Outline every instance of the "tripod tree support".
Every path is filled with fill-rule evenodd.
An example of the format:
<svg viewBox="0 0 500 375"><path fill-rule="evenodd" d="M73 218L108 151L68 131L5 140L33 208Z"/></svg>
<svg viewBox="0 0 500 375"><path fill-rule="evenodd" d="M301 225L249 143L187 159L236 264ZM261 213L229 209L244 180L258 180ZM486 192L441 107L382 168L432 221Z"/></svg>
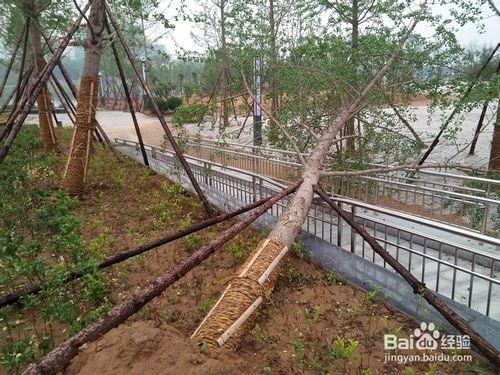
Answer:
<svg viewBox="0 0 500 375"><path fill-rule="evenodd" d="M144 163L148 167L149 163L146 151L144 145L142 136L137 119L132 100L126 79L126 78L114 40L112 40L111 45L113 53L120 76L122 83L126 99L133 122L134 127L137 135ZM111 29L106 18L105 20L106 28L109 34L111 35Z"/></svg>
<svg viewBox="0 0 500 375"><path fill-rule="evenodd" d="M371 248L401 276L408 282L413 289L413 292L421 296L431 305L445 317L447 321L463 334L467 335L471 338L471 343L475 345L479 351L493 363L498 367L500 364L500 353L488 342L480 335L462 318L456 313L434 293L427 288L425 284L421 282L386 250L359 224L355 220L350 213L345 211L332 201L321 187L315 185L314 192L318 195L369 244Z"/></svg>
<svg viewBox="0 0 500 375"><path fill-rule="evenodd" d="M99 122L95 118L96 129L94 129L94 133L98 139L100 139L98 133L102 134L104 141L118 161L123 161L113 146L109 138L102 127ZM74 98L77 99L78 91L76 87L72 81L70 76L63 63L59 60L57 63L58 67ZM76 109L73 104L64 90L61 85L60 91L62 95L66 97L67 102L73 109L73 113L75 116L75 122L76 120ZM54 50L51 46L48 39L41 29L40 29L42 37L43 37L48 48L51 53L54 53ZM56 79L54 74L53 78Z"/></svg>
<svg viewBox="0 0 500 375"><path fill-rule="evenodd" d="M44 374L54 374L61 370L79 353L79 349L85 344L94 341L126 320L153 299L161 294L171 285L184 276L191 270L262 215L281 199L296 190L299 182L275 195L264 204L256 209L243 220L233 225L221 233L214 240L198 249L182 262L158 277L151 283L132 296L115 307L108 313L103 316L93 324L89 326L59 346L55 348L37 363L29 367L24 373L25 375Z"/></svg>
<svg viewBox="0 0 500 375"><path fill-rule="evenodd" d="M200 198L208 215L212 215L212 209L208 201L200 187L194 175L182 153L169 128L153 97L152 93L148 85L142 76L136 60L126 42L125 38L108 5L107 2L105 3L107 15L117 35L133 68L135 73L141 84L147 96L151 103L154 112L158 118L163 129L176 155L187 174L197 194Z"/></svg>
<svg viewBox="0 0 500 375"><path fill-rule="evenodd" d="M7 122L6 126L11 126L11 129L4 143L0 149L0 163L5 159L13 143L19 132L22 125L33 106L44 85L48 80L55 66L60 59L64 51L68 45L72 37L77 30L83 18L81 14L75 21L66 35L62 40L60 45L50 60L40 74L37 79L26 98L22 102L20 109L15 116L14 116ZM87 11L95 0L90 0L84 8L83 12Z"/></svg>

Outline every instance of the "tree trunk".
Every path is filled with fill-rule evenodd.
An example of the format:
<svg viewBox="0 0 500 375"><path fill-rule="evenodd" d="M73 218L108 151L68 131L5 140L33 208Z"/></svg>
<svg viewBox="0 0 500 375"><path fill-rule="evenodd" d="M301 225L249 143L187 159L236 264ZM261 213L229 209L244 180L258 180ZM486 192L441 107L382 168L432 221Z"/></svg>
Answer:
<svg viewBox="0 0 500 375"><path fill-rule="evenodd" d="M51 114L51 102L50 93L46 84L43 84L40 93L37 98L37 105L40 131L45 151L51 152L54 151L58 151L58 145ZM45 67L46 63L42 49L41 38L38 21L39 15L36 11L35 0L28 0L26 4L28 14L34 22L30 22L29 33L33 52L34 64L35 68L34 70L35 76L35 80Z"/></svg>
<svg viewBox="0 0 500 375"><path fill-rule="evenodd" d="M270 43L270 58L271 62L270 73L270 83L271 105L271 112L274 117L279 104L276 83L276 73L277 55L276 36L276 32L274 14L274 0L269 0L269 11Z"/></svg>
<svg viewBox="0 0 500 375"><path fill-rule="evenodd" d="M67 166L62 184L62 188L67 190L72 194L80 195L83 192L89 160L92 137L92 133L96 125L95 115L98 97L99 77L98 75L102 51L102 32L104 27L105 5L104 0L96 0L92 5L90 12L89 19L90 23L87 27L87 39L85 45L85 55L84 64L77 101L76 119Z"/></svg>
<svg viewBox="0 0 500 375"><path fill-rule="evenodd" d="M231 282L232 286L231 290L224 293L213 309L198 328L193 336L197 343L203 343L213 346L220 346L225 345L237 349L246 333L251 329L255 316L251 314L245 317L246 321L228 339L221 339L240 318L245 316L250 306L270 295L279 271L279 254L291 246L301 229L309 210L314 194L313 188L319 181L320 174L326 155L333 144L335 136L342 128L354 113L349 108L343 110L329 130L324 133L310 157L301 177L303 181L279 218L268 238L260 246L252 255L242 268L242 270L249 269L247 273L239 272ZM263 275L277 259L276 267L271 271L270 275L264 283L259 282Z"/></svg>
<svg viewBox="0 0 500 375"><path fill-rule="evenodd" d="M352 28L351 37L352 59L353 66L356 70L358 64L357 57L357 52L359 40L359 7L358 0L352 0L352 5L351 24ZM353 155L355 152L355 138L351 137L346 140L346 151L348 155ZM354 117L347 122L345 130L345 136L355 135L355 130ZM357 87L357 82L356 71L355 69L352 84L353 89Z"/></svg>
<svg viewBox="0 0 500 375"><path fill-rule="evenodd" d="M490 154L489 167L490 171L500 171L500 101L497 103L496 120L494 124L492 141Z"/></svg>
<svg viewBox="0 0 500 375"><path fill-rule="evenodd" d="M229 124L229 120L227 99L230 95L229 90L229 82L227 70L227 54L226 29L226 21L225 8L227 4L227 0L221 0L220 5L220 18L221 40L221 50L222 54L221 63L221 81L222 91L221 89L222 99L221 107L222 115L222 125L221 129L225 129Z"/></svg>

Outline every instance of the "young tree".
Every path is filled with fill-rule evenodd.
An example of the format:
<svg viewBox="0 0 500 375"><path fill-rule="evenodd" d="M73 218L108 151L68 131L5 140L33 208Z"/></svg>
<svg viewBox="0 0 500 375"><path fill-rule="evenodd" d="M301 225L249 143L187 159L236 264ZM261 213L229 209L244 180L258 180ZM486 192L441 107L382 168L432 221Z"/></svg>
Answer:
<svg viewBox="0 0 500 375"><path fill-rule="evenodd" d="M42 42L40 30L40 18L42 12L50 2L33 0L25 0L24 5L27 13L27 17L30 21L28 25L31 44L33 51L34 67L35 65L34 78L36 79L38 75L44 68L46 63L42 46ZM51 97L46 84L44 84L37 99L37 106L40 130L44 146L45 151L58 151L58 145L53 123L51 109Z"/></svg>
<svg viewBox="0 0 500 375"><path fill-rule="evenodd" d="M315 137L316 144L306 161L300 153L293 139L289 138L303 167L301 175L302 182L285 209L279 216L278 220L263 246L267 243L271 243L274 250L265 249L266 254L260 261L260 256L257 251L244 269L231 281L233 289L224 294L215 307L202 323L195 333L195 337L198 342L204 342L211 345L215 345L219 337L241 316L247 319L248 315L244 315L248 306L261 299L273 288L273 278L269 277L263 285L257 280L262 273L249 271L257 266L259 270L268 270L278 256L282 249L291 248L293 242L300 231L308 213L314 195L314 186L318 184L328 154L335 141L336 136L357 111L364 107L367 97L392 66L422 15L425 3L416 12L414 19L399 41L389 59L378 71L375 75L368 79L366 85L352 101L344 105L323 130L322 134ZM279 266L272 271L275 276ZM247 329L252 325L246 324ZM285 132L284 127L280 129Z"/></svg>

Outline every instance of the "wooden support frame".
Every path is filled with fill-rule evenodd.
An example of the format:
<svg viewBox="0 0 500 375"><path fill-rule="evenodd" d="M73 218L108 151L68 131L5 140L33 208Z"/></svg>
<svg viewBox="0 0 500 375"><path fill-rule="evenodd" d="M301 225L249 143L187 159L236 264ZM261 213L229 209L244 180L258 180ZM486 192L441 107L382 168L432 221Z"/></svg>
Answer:
<svg viewBox="0 0 500 375"><path fill-rule="evenodd" d="M23 99L21 108L13 119L9 120L6 126L11 126L11 129L4 143L0 149L0 163L3 162L20 130L23 123L42 89L43 85L47 82L55 66L60 59L63 53L80 24L84 16L79 15L64 38L63 38L59 47L50 60L39 75L36 82L31 89L27 97ZM89 0L84 9L83 12L87 11L95 0Z"/></svg>
<svg viewBox="0 0 500 375"><path fill-rule="evenodd" d="M149 163L142 136L137 119L132 100L126 79L123 67L121 63L118 51L115 44L114 40L112 40L111 45L116 64L118 69L126 99L133 122L134 128L135 129L144 163L148 167ZM111 29L108 22L105 17L105 24L108 34L111 35Z"/></svg>

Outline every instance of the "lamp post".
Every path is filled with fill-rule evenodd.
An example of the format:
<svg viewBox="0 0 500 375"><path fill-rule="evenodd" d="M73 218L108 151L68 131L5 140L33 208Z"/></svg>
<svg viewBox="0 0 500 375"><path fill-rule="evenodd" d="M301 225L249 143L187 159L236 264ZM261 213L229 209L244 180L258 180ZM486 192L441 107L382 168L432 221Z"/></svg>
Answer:
<svg viewBox="0 0 500 375"><path fill-rule="evenodd" d="M256 57L254 60L254 91L253 114L253 127L254 145L258 146L262 145L262 121L261 98L261 90L260 67L260 59Z"/></svg>
<svg viewBox="0 0 500 375"><path fill-rule="evenodd" d="M145 65L146 59L146 57L143 57L139 60L141 61L142 73L144 81L147 83L147 77ZM142 89L142 93L141 108L141 112L144 112L145 108L145 104L147 97L147 95L143 87Z"/></svg>

